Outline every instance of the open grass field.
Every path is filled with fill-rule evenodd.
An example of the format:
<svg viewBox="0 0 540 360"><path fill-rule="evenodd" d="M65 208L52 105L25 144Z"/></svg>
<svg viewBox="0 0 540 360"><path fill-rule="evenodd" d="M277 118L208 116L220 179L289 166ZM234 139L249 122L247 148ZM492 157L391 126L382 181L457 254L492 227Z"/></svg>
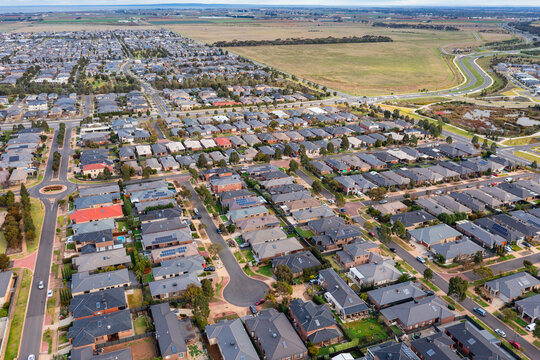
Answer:
<svg viewBox="0 0 540 360"><path fill-rule="evenodd" d="M372 43L241 47L228 48L228 50L282 70L338 90L357 95L375 95L385 93L394 93L415 92L421 89L441 89L455 86L462 80L453 70L439 50L440 46L477 46L482 45L474 34L493 25L483 25L464 27L463 31L453 32L407 29L391 29L374 27L364 24L334 24L276 21L270 22L258 21L254 22L223 24L171 24L166 27L181 34L209 43L221 40L260 40L297 37L312 38L327 37L360 36L368 34L390 36L394 41L390 43ZM510 36L505 34L495 34L499 37Z"/></svg>

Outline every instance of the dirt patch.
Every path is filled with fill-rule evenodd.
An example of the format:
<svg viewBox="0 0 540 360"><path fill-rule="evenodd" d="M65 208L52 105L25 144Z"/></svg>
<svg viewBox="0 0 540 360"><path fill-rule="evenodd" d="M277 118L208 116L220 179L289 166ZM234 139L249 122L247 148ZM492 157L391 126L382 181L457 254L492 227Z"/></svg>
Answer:
<svg viewBox="0 0 540 360"><path fill-rule="evenodd" d="M127 348L131 348L132 359L143 360L151 360L159 356L156 345L153 338L149 337L141 339L135 341L129 342L122 344L111 346L104 348L104 353L108 353L119 350Z"/></svg>

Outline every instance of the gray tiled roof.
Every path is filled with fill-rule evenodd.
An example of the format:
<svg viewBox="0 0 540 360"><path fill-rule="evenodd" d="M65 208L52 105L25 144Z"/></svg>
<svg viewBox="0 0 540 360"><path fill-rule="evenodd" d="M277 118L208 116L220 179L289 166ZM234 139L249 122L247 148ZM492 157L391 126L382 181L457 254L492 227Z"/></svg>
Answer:
<svg viewBox="0 0 540 360"><path fill-rule="evenodd" d="M406 282L393 285L372 290L367 293L374 303L379 306L383 306L399 302L410 299L411 300L423 297L427 294L423 291L420 287L414 283L410 281Z"/></svg>
<svg viewBox="0 0 540 360"><path fill-rule="evenodd" d="M343 309L345 315L349 315L354 314L368 310L368 307L365 303L345 282L333 269L324 269L319 272L320 281L322 280L324 289L336 300Z"/></svg>
<svg viewBox="0 0 540 360"><path fill-rule="evenodd" d="M72 313L75 319L89 316L93 316L96 312L116 308L125 308L127 304L124 288L114 288L96 292L74 296L69 307L69 312Z"/></svg>
<svg viewBox="0 0 540 360"><path fill-rule="evenodd" d="M420 242L424 242L428 245L434 243L447 239L456 237L461 236L461 233L458 231L445 224L437 225L419 229L411 230L408 231L411 236L416 240Z"/></svg>
<svg viewBox="0 0 540 360"><path fill-rule="evenodd" d="M389 321L399 319L402 324L406 327L432 320L438 321L455 315L452 311L447 308L447 304L437 296L430 296L426 298L397 305L381 310L382 315Z"/></svg>
<svg viewBox="0 0 540 360"><path fill-rule="evenodd" d="M150 306L155 328L155 334L158 344L161 356L164 358L173 355L187 352L187 347L186 342L192 335L192 328L189 320L179 320L176 314L171 311L168 302Z"/></svg>
<svg viewBox="0 0 540 360"><path fill-rule="evenodd" d="M515 274L492 280L485 283L485 286L504 295L509 299L515 298L521 295L525 289L535 286L540 285L540 281L528 273L524 272L520 272Z"/></svg>
<svg viewBox="0 0 540 360"><path fill-rule="evenodd" d="M445 333L440 332L411 342L411 346L418 352L419 352L424 359L451 360L460 360L460 358L453 349L454 343Z"/></svg>
<svg viewBox="0 0 540 360"><path fill-rule="evenodd" d="M92 317L76 320L73 323L67 334L67 338L71 340L73 347L79 347L94 344L96 338L114 334L132 329L132 324L130 310L126 309L100 316Z"/></svg>
<svg viewBox="0 0 540 360"><path fill-rule="evenodd" d="M234 320L226 320L218 322L218 323L206 326L205 331L208 339L216 339L218 345L224 360L258 360L259 357L240 319L236 319Z"/></svg>
<svg viewBox="0 0 540 360"><path fill-rule="evenodd" d="M100 273L91 275L87 272L73 273L71 285L71 292L74 294L111 287L130 283L129 273L127 269L116 270L116 271Z"/></svg>
<svg viewBox="0 0 540 360"><path fill-rule="evenodd" d="M77 270L81 272L88 271L93 271L99 268L105 268L108 266L118 266L116 265L131 263L131 259L124 248L106 251L93 253L81 255L73 258L73 263Z"/></svg>
<svg viewBox="0 0 540 360"><path fill-rule="evenodd" d="M202 273L204 268L203 265L205 262L205 258L199 255L184 257L179 257L161 262L159 267L155 267L152 269L154 278L159 278L168 276L181 274L188 273L195 273L198 275Z"/></svg>
<svg viewBox="0 0 540 360"><path fill-rule="evenodd" d="M249 332L253 332L255 337L258 338L261 347L264 351L265 357L269 360L281 359L294 356L302 353L306 353L307 349L302 341L286 317L284 313L278 313L274 308L261 311L258 316L248 316L243 318L245 325Z"/></svg>
<svg viewBox="0 0 540 360"><path fill-rule="evenodd" d="M540 318L540 294L538 294L515 302L515 304L518 308L522 309L522 311L533 319L535 319Z"/></svg>
<svg viewBox="0 0 540 360"><path fill-rule="evenodd" d="M318 259L309 251L305 251L297 253L282 256L272 259L272 264L276 269L279 264L283 264L287 266L291 269L294 274L299 273L308 268L309 268L321 265Z"/></svg>

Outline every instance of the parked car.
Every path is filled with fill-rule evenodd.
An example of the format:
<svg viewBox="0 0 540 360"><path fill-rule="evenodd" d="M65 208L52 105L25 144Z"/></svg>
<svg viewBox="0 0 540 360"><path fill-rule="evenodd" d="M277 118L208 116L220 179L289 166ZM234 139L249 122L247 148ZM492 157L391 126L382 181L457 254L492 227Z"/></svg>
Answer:
<svg viewBox="0 0 540 360"><path fill-rule="evenodd" d="M506 337L506 333L502 330L497 328L496 330L495 328L495 333L504 338Z"/></svg>
<svg viewBox="0 0 540 360"><path fill-rule="evenodd" d="M241 248L246 248L250 246L250 244L248 243L243 243L238 246Z"/></svg>
<svg viewBox="0 0 540 360"><path fill-rule="evenodd" d="M35 360L35 355L34 354L30 354L27 359L28 360Z"/></svg>
<svg viewBox="0 0 540 360"><path fill-rule="evenodd" d="M509 341L509 343L514 347L519 350L521 347L521 345L514 340Z"/></svg>
<svg viewBox="0 0 540 360"><path fill-rule="evenodd" d="M231 240L228 240L228 245L231 247L235 247L236 245L235 241Z"/></svg>
<svg viewBox="0 0 540 360"><path fill-rule="evenodd" d="M53 296L53 291L51 288L49 291L48 289L47 296L49 298Z"/></svg>
<svg viewBox="0 0 540 360"><path fill-rule="evenodd" d="M504 180L509 183L513 181L512 177L508 177Z"/></svg>
<svg viewBox="0 0 540 360"><path fill-rule="evenodd" d="M265 299L263 298L259 300L254 304L257 305L262 305L265 301Z"/></svg>
<svg viewBox="0 0 540 360"><path fill-rule="evenodd" d="M534 331L536 326L536 322L533 322L531 323L526 326L526 330L529 331Z"/></svg>
<svg viewBox="0 0 540 360"><path fill-rule="evenodd" d="M510 253L511 252L513 252L513 250L510 246L506 245L505 247L504 245L504 250Z"/></svg>
<svg viewBox="0 0 540 360"><path fill-rule="evenodd" d="M388 249L390 250L390 251L394 253L396 252L396 248L392 248L394 247Z"/></svg>
<svg viewBox="0 0 540 360"><path fill-rule="evenodd" d="M529 247L529 249L532 245L531 244L527 242L523 242L523 244L525 247Z"/></svg>
<svg viewBox="0 0 540 360"><path fill-rule="evenodd" d="M418 257L417 255L416 260L424 264L426 261L423 257L419 256Z"/></svg>
<svg viewBox="0 0 540 360"><path fill-rule="evenodd" d="M384 204L388 203L388 200L384 199L384 200L379 201L379 204Z"/></svg>
<svg viewBox="0 0 540 360"><path fill-rule="evenodd" d="M481 308L476 307L472 309L477 313L482 316L485 316L486 315L486 311L485 310Z"/></svg>
<svg viewBox="0 0 540 360"><path fill-rule="evenodd" d="M38 288L39 290L40 288L40 290L44 288L44 284L43 281L39 281Z"/></svg>
<svg viewBox="0 0 540 360"><path fill-rule="evenodd" d="M373 232L369 232L368 234L373 237L375 237L375 234Z"/></svg>
<svg viewBox="0 0 540 360"><path fill-rule="evenodd" d="M208 266L204 268L204 271L208 271L212 272L210 271L215 271L215 266Z"/></svg>
<svg viewBox="0 0 540 360"><path fill-rule="evenodd" d="M442 193L442 191L440 190L438 190L434 193L437 195L443 194Z"/></svg>
<svg viewBox="0 0 540 360"><path fill-rule="evenodd" d="M250 305L250 307L249 308L252 314L255 315L259 312L258 311L255 307L254 305Z"/></svg>

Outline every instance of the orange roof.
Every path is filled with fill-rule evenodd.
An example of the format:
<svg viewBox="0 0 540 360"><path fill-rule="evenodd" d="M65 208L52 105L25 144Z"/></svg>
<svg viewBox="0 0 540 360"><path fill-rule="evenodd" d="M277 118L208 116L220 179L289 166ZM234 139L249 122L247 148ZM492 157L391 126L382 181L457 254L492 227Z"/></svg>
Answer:
<svg viewBox="0 0 540 360"><path fill-rule="evenodd" d="M97 170L101 170L107 167L112 171L112 166L104 164L105 163L95 163L93 164L83 165L83 171Z"/></svg>
<svg viewBox="0 0 540 360"><path fill-rule="evenodd" d="M225 137L219 137L214 139L214 141L220 146L231 145L231 143L229 139Z"/></svg>
<svg viewBox="0 0 540 360"><path fill-rule="evenodd" d="M70 215L71 221L75 223L83 223L98 220L110 218L118 218L123 217L122 205L118 204L113 205L105 207L84 209L76 211Z"/></svg>

